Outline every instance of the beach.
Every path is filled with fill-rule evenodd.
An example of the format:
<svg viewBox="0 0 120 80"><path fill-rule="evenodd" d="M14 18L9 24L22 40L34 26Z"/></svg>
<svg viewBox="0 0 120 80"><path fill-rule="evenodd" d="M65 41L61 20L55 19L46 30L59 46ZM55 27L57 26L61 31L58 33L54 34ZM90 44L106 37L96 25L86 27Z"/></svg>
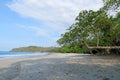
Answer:
<svg viewBox="0 0 120 80"><path fill-rule="evenodd" d="M54 54L50 54L41 56L37 56L25 58L16 58L12 59L0 60L0 80L120 80L120 57L118 56L104 56L86 55L76 54L70 53L72 54L52 53Z"/></svg>

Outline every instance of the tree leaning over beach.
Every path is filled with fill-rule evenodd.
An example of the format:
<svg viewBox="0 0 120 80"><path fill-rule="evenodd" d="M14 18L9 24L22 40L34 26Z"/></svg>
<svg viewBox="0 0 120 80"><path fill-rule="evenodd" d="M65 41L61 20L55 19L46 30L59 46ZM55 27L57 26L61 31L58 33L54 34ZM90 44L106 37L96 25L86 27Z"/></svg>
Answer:
<svg viewBox="0 0 120 80"><path fill-rule="evenodd" d="M60 44L62 46L61 49L63 52L86 52L91 50L86 48L91 48L96 50L97 51L103 51L103 52L107 51L109 53L110 50L108 49L118 49L118 54L119 52L119 47L117 47L115 46L120 46L120 14L119 10L116 15L115 13L115 16L112 16L107 13L108 10L112 10L114 8L110 8L113 7L117 10L120 6L119 6L120 4L118 0L117 4L119 4L119 5L116 5L116 0L115 2L111 0L106 1L104 0L104 6L97 11L89 10L90 11L86 10L81 11L77 17L76 17L75 21L65 33L61 35L63 37L57 41L59 45ZM94 47L88 47L90 46L96 46ZM114 47L109 47L112 46ZM105 47L102 47L103 46Z"/></svg>

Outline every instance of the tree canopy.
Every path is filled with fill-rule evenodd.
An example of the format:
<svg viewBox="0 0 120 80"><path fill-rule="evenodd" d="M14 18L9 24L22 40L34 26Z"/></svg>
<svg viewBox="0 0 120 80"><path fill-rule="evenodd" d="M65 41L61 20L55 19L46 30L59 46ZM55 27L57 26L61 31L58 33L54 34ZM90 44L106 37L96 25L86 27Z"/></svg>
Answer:
<svg viewBox="0 0 120 80"><path fill-rule="evenodd" d="M62 46L61 49L64 52L86 52L90 50L86 48L89 46L97 46L95 47L102 46L120 46L120 16L120 12L117 12L116 16L114 17L109 15L106 10L113 8L111 7L118 8L120 5L120 0L104 0L104 7L102 8L97 11L90 10L86 10L80 11L80 12L76 18L75 21L64 34L60 35L63 37L56 42Z"/></svg>
<svg viewBox="0 0 120 80"><path fill-rule="evenodd" d="M104 8L108 10L109 9L114 9L112 10L119 9L120 5L120 0L103 0L104 4Z"/></svg>

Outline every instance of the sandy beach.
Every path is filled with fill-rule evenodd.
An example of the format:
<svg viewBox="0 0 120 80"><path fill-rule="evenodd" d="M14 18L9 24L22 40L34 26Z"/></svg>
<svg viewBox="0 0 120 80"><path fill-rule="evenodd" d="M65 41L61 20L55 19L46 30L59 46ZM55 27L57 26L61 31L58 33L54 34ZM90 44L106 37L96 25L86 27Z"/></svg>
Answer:
<svg viewBox="0 0 120 80"><path fill-rule="evenodd" d="M0 60L0 80L120 80L120 57L118 56L99 56L89 55L71 54L67 54L55 53L57 54L52 54L41 56L32 57L26 58L18 58L14 59Z"/></svg>

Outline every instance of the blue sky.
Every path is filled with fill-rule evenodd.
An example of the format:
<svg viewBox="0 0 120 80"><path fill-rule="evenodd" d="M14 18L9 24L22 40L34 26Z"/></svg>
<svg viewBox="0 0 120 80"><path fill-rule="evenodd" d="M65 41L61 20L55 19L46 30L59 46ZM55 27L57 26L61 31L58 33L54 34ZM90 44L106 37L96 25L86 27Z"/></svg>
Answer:
<svg viewBox="0 0 120 80"><path fill-rule="evenodd" d="M103 5L102 0L1 0L0 5L0 51L3 51L10 50L13 48L27 46L32 46L30 45L47 47L50 46L58 46L56 42L56 40L60 38L61 33L64 33L67 28L73 23L75 18L81 10L86 10L84 9L90 10L88 9L97 10Z"/></svg>

